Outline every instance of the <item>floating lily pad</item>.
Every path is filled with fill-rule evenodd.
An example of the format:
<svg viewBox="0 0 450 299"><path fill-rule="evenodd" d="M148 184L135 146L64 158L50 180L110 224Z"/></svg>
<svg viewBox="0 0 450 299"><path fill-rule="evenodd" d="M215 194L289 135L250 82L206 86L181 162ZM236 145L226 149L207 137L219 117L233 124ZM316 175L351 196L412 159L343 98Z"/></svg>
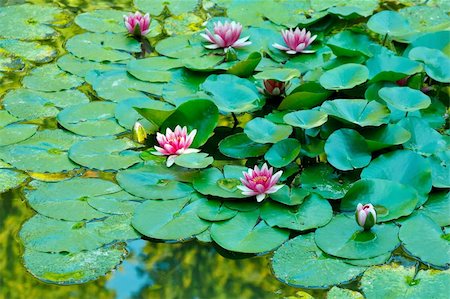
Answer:
<svg viewBox="0 0 450 299"><path fill-rule="evenodd" d="M297 158L298 155L300 154L301 148L300 142L296 139L292 138L287 138L276 143L267 151L264 157L269 163L271 165L275 167L283 167L287 165Z"/></svg>
<svg viewBox="0 0 450 299"><path fill-rule="evenodd" d="M411 138L411 134L404 128L397 124L386 124L388 125L381 126L377 128L371 128L367 130L362 132L362 134L366 140L368 146L370 151L374 151L382 149L394 145L398 145L402 144L406 142Z"/></svg>
<svg viewBox="0 0 450 299"><path fill-rule="evenodd" d="M123 16L127 14L127 12L109 9L100 9L87 12L77 15L75 19L75 23L82 28L92 32L104 33L105 32L121 33L126 32L126 28L124 24Z"/></svg>
<svg viewBox="0 0 450 299"><path fill-rule="evenodd" d="M354 266L344 263L343 259L338 259L331 257L320 250L314 242L314 233L298 236L282 245L275 253L272 259L272 268L276 277L283 282L297 287L310 288L326 288L330 286L351 281L365 271L365 267Z"/></svg>
<svg viewBox="0 0 450 299"><path fill-rule="evenodd" d="M301 74L299 70L295 69L279 68L281 69L272 69L266 70L256 74L254 77L256 79L266 80L267 79L271 79L279 81L286 82L294 78L300 77Z"/></svg>
<svg viewBox="0 0 450 299"><path fill-rule="evenodd" d="M388 122L390 113L387 107L375 101L369 101L361 99L338 99L330 101L325 101L322 105L320 109L322 111L341 120L356 124L362 127L367 126L379 126Z"/></svg>
<svg viewBox="0 0 450 299"><path fill-rule="evenodd" d="M250 157L255 157L262 156L271 146L267 144L257 143L253 141L244 133L239 133L237 134L231 135L223 139L219 144L219 148L220 152L226 156L233 158L242 159Z"/></svg>
<svg viewBox="0 0 450 299"><path fill-rule="evenodd" d="M405 248L408 253L416 257L424 263L432 266L445 268L450 265L450 241L444 238L444 234L440 226L427 216L418 214L411 217L404 221L400 229L399 236L404 248Z"/></svg>
<svg viewBox="0 0 450 299"><path fill-rule="evenodd" d="M361 64L348 63L327 71L323 73L320 78L319 82L325 89L334 90L350 89L367 81L369 73L367 68Z"/></svg>
<svg viewBox="0 0 450 299"><path fill-rule="evenodd" d="M243 198L248 196L243 195L237 187L242 184L239 179L239 178L243 177L242 172L247 171L246 167L237 166L233 165L225 165L223 172L216 168L210 168L203 170L194 178L193 185L196 190L201 193L205 195L210 195L219 197L224 198Z"/></svg>
<svg viewBox="0 0 450 299"><path fill-rule="evenodd" d="M106 215L89 206L86 200L91 197L118 192L122 189L117 185L111 182L95 178L75 178L71 179L54 183L50 182L33 181L30 186L34 189L25 191L25 195L31 207L41 214L53 218L74 221L78 221L88 219L100 218Z"/></svg>
<svg viewBox="0 0 450 299"><path fill-rule="evenodd" d="M199 57L207 54L206 50L200 42L196 43L190 42L190 35L179 35L171 37L159 41L155 48L157 52L165 56L173 58L186 58Z"/></svg>
<svg viewBox="0 0 450 299"><path fill-rule="evenodd" d="M32 42L22 41L14 39L7 39L5 40L0 40L0 46L3 50L12 55L25 59L29 61L40 63L45 63L50 61L57 56L57 50L48 45L42 45L37 42Z"/></svg>
<svg viewBox="0 0 450 299"><path fill-rule="evenodd" d="M288 206L269 201L262 206L261 211L261 218L265 220L270 226L275 227L286 228L298 231L303 231L320 227L327 224L331 220L333 213L331 206L327 200L321 198L320 196L313 194L306 198L303 203L297 206Z"/></svg>
<svg viewBox="0 0 450 299"><path fill-rule="evenodd" d="M13 115L21 119L29 120L50 117L55 117L59 112L59 108L63 108L78 104L86 103L90 102L87 96L78 90L68 90L53 92L44 92L27 89L17 89L11 91L6 94L3 100L3 104L6 110L7 110Z"/></svg>
<svg viewBox="0 0 450 299"><path fill-rule="evenodd" d="M117 174L116 178L120 186L126 191L134 195L147 199L163 199L163 200L180 198L189 196L194 191L192 187L184 182L192 180L193 172L174 165L168 169L165 165L157 165L147 164L121 171Z"/></svg>
<svg viewBox="0 0 450 299"><path fill-rule="evenodd" d="M175 15L178 15L185 12L193 11L198 5L198 1L194 0L185 0L181 1L173 0L169 1L159 0L149 2L145 0L134 0L134 3L137 8L144 12L147 12L153 15L158 15L162 12L163 8L167 6L171 13Z"/></svg>
<svg viewBox="0 0 450 299"><path fill-rule="evenodd" d="M409 24L408 20L396 11L385 10L377 13L370 18L367 23L367 27L371 30L379 34L383 35L387 35L394 36L403 35L409 33L412 29Z"/></svg>
<svg viewBox="0 0 450 299"><path fill-rule="evenodd" d="M409 23L412 28L413 37L418 35L417 33L427 32L431 32L439 30L445 30L449 28L450 22L450 18L446 12L440 7L433 7L425 5L412 5L414 6L404 7L397 12L407 19Z"/></svg>
<svg viewBox="0 0 450 299"><path fill-rule="evenodd" d="M58 172L76 169L80 167L69 160L67 152L71 145L75 142L80 140L80 137L66 132L62 130L44 130L38 132L30 138L18 143L0 148L0 159L11 164L18 169L36 172Z"/></svg>
<svg viewBox="0 0 450 299"><path fill-rule="evenodd" d="M182 67L183 63L181 59L176 59L165 57L161 57L151 57L143 59L134 60L130 61L127 65L127 71L134 76L139 79L144 81L155 82L168 82L172 78L172 74L169 70Z"/></svg>
<svg viewBox="0 0 450 299"><path fill-rule="evenodd" d="M129 215L133 214L135 210L140 204L143 199L138 197L133 196L123 191L118 191L120 192L92 197L89 197L87 200L88 204L95 209L103 213L119 215Z"/></svg>
<svg viewBox="0 0 450 299"><path fill-rule="evenodd" d="M214 160L213 157L208 156L208 154L204 153L192 153L188 154L184 154L180 155L175 158L175 164L176 164L182 167L200 169L205 168L211 164L212 164Z"/></svg>
<svg viewBox="0 0 450 299"><path fill-rule="evenodd" d="M392 256L391 252L389 252L378 256L366 259L346 259L343 261L351 265L358 266L363 266L368 267L372 266L385 264L391 257Z"/></svg>
<svg viewBox="0 0 450 299"><path fill-rule="evenodd" d="M363 179L354 183L341 202L341 210L352 212L356 210L358 203L371 203L377 212L377 222L384 222L410 215L414 210L418 202L418 199L416 191L413 187L388 180L374 179ZM395 197L395 201L391 199Z"/></svg>
<svg viewBox="0 0 450 299"><path fill-rule="evenodd" d="M217 222L212 225L210 230L212 239L220 246L228 250L245 253L258 253L270 251L282 244L289 238L289 231L277 228L272 228L264 221L259 220L260 210L253 210L255 211L244 212L240 212L230 220L222 222Z"/></svg>
<svg viewBox="0 0 450 299"><path fill-rule="evenodd" d="M371 155L365 140L357 131L350 129L339 129L331 134L327 140L324 147L328 162L336 168L340 170L351 170L361 168L367 166L371 160Z"/></svg>
<svg viewBox="0 0 450 299"><path fill-rule="evenodd" d="M310 192L302 188L296 187L289 188L289 187L285 185L276 192L271 194L270 193L270 198L280 203L290 206L297 206L303 203L305 199L309 194L310 196Z"/></svg>
<svg viewBox="0 0 450 299"><path fill-rule="evenodd" d="M106 62L104 63L81 59L74 56L70 54L67 54L60 57L57 62L58 67L63 70L69 73L76 75L80 77L86 77L89 72L94 70L99 71L121 70L125 67L120 64L116 63L112 63Z"/></svg>
<svg viewBox="0 0 450 299"><path fill-rule="evenodd" d="M333 168L326 164L320 164L315 166L310 166L304 169L300 177L300 180L303 188L313 193L316 193L327 199L338 199L343 197L350 188L350 182L344 178L339 175Z"/></svg>
<svg viewBox="0 0 450 299"><path fill-rule="evenodd" d="M366 56L370 56L369 46L371 43L371 41L367 35L361 34L346 30L344 30L334 35L327 41L327 45L332 49L333 53L337 56L347 56L351 57L363 55Z"/></svg>
<svg viewBox="0 0 450 299"><path fill-rule="evenodd" d="M385 102L402 111L409 112L427 108L431 103L431 99L425 94L418 90L407 87L384 87L379 90L378 94Z"/></svg>
<svg viewBox="0 0 450 299"><path fill-rule="evenodd" d="M79 58L100 62L103 61L121 61L133 59L132 53L141 52L141 45L137 40L124 34L98 33L91 33L87 32L75 36L66 41L66 48L70 53Z"/></svg>
<svg viewBox="0 0 450 299"><path fill-rule="evenodd" d="M448 282L450 278L450 271L420 270L416 273L416 267L407 267L395 265L383 265L369 268L364 274L361 280L361 287L364 294L368 299L388 298L410 299L429 298L438 298L447 292L448 286Z"/></svg>
<svg viewBox="0 0 450 299"><path fill-rule="evenodd" d="M116 244L92 250L69 254L40 252L32 249L27 248L23 256L24 264L27 269L33 276L42 281L66 285L84 283L102 277L119 265L127 254L124 244Z"/></svg>
<svg viewBox="0 0 450 299"><path fill-rule="evenodd" d="M26 174L10 169L6 169L0 168L0 194L12 189L16 188L26 180L28 176Z"/></svg>
<svg viewBox="0 0 450 299"><path fill-rule="evenodd" d="M335 286L334 286L328 291L327 295L327 299L364 299L363 295L359 292L347 289L340 288Z"/></svg>
<svg viewBox="0 0 450 299"><path fill-rule="evenodd" d="M450 166L450 152L446 151L442 151L437 153L429 158L430 163L432 172L432 186L439 188L450 188L450 172L448 171Z"/></svg>
<svg viewBox="0 0 450 299"><path fill-rule="evenodd" d="M109 242L116 241L123 241L132 240L136 239L141 238L141 234L136 231L131 225L132 214L124 214L122 215L114 215L108 217L102 221L102 225L98 227L97 232L102 239L109 240Z"/></svg>
<svg viewBox="0 0 450 299"><path fill-rule="evenodd" d="M23 85L28 88L40 91L57 91L69 89L77 87L84 83L82 79L74 75L65 72L58 68L57 64L48 64L36 68L31 71L31 73L23 78Z"/></svg>
<svg viewBox="0 0 450 299"><path fill-rule="evenodd" d="M261 108L264 102L260 97L260 95L255 85L246 79L240 78L234 75L226 74L222 74L220 75L210 75L202 85L202 88L206 93L211 94L213 102L215 103L221 112L230 112L239 113L252 111Z"/></svg>
<svg viewBox="0 0 450 299"><path fill-rule="evenodd" d="M308 82L301 85L296 88L287 96L283 99L278 108L280 110L291 110L306 109L310 109L319 105L326 99L330 96L331 92L325 89L319 84L315 82Z"/></svg>
<svg viewBox="0 0 450 299"><path fill-rule="evenodd" d="M238 210L233 210L227 207L226 207L224 203L219 201L203 198L201 198L197 210L197 216L205 220L212 221L220 221L227 220L233 217L238 214Z"/></svg>
<svg viewBox="0 0 450 299"><path fill-rule="evenodd" d="M20 142L29 138L35 134L38 128L38 125L24 124L11 124L1 128L0 126L0 146L4 146L14 144Z"/></svg>
<svg viewBox="0 0 450 299"><path fill-rule="evenodd" d="M366 65L369 70L369 79L371 82L384 81L396 81L415 74L421 72L423 68L421 64L415 61L402 57L391 55L385 55L377 55L367 60Z"/></svg>
<svg viewBox="0 0 450 299"><path fill-rule="evenodd" d="M69 151L69 158L78 164L92 169L105 170L117 170L130 167L131 166L142 161L138 152L129 149L139 147L140 145L128 139L92 139L94 140L81 141L74 144Z"/></svg>
<svg viewBox="0 0 450 299"><path fill-rule="evenodd" d="M135 229L146 236L157 239L170 240L179 240L188 239L206 230L209 226L210 222L200 219L197 215L197 210L199 206L199 201L190 202L190 197L185 198L181 198L168 201L163 201L149 200L142 203L140 207L133 216L132 224Z"/></svg>
<svg viewBox="0 0 450 299"><path fill-rule="evenodd" d="M283 118L286 123L290 125L304 129L309 129L314 128L320 126L325 123L328 119L328 115L322 111L312 110L301 110L299 111L293 112L286 114Z"/></svg>
<svg viewBox="0 0 450 299"><path fill-rule="evenodd" d="M391 223L385 224L378 224L372 227L369 231L365 231L359 226L353 217L341 214L334 217L327 225L316 230L315 235L315 240L318 247L327 253L337 257L353 259L365 259L381 255L393 251L399 244L398 233L399 229L396 225Z"/></svg>
<svg viewBox="0 0 450 299"><path fill-rule="evenodd" d="M235 64L227 70L227 73L241 77L247 77L251 76L258 65L262 60L263 59L261 53L257 52L251 52L245 60L240 61Z"/></svg>
<svg viewBox="0 0 450 299"><path fill-rule="evenodd" d="M60 124L67 129L77 134L87 136L105 136L118 134L123 132L126 130L119 125L114 117L114 112L116 105L115 103L97 101L84 104L76 105L65 109L58 114L57 119Z"/></svg>
<svg viewBox="0 0 450 299"><path fill-rule="evenodd" d="M441 227L448 226L450 225L450 220L448 216L450 213L450 193L447 191L441 191L439 192L430 194L426 202L420 210L420 214L424 214L430 218Z"/></svg>
<svg viewBox="0 0 450 299"><path fill-rule="evenodd" d="M448 42L446 38L448 37L448 31L440 31L424 34L413 40L410 44L405 50L403 54L404 56L408 56L412 48L419 47L424 47L432 49L436 49L442 51L445 55L450 56L450 49L448 46ZM427 18L430 15L426 15ZM439 12L442 13L442 11Z"/></svg>
<svg viewBox="0 0 450 299"><path fill-rule="evenodd" d="M2 128L8 125L18 121L19 119L10 114L9 112L4 110L0 110L0 128ZM4 104L4 101L1 103Z"/></svg>
<svg viewBox="0 0 450 299"><path fill-rule="evenodd" d="M244 132L249 138L255 142L260 143L276 143L289 137L292 132L292 127L285 125L279 125L272 122L264 118L257 117L252 120L246 124L244 128Z"/></svg>

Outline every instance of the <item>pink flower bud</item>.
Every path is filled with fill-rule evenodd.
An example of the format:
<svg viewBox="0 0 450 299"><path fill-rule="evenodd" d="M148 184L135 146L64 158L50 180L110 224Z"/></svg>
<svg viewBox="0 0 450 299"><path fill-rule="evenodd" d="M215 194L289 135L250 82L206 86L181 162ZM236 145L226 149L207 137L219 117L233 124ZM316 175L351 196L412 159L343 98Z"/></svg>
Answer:
<svg viewBox="0 0 450 299"><path fill-rule="evenodd" d="M377 215L376 212L372 204L367 204L363 205L360 203L358 203L357 208L355 214L355 218L359 226L363 227L365 231L369 229L376 224Z"/></svg>
<svg viewBox="0 0 450 299"><path fill-rule="evenodd" d="M124 15L124 22L126 27L130 34L132 34L135 36L143 36L147 34L150 30L150 25L151 19L148 13L144 15L143 15L138 11L133 14L129 12L128 16Z"/></svg>
<svg viewBox="0 0 450 299"><path fill-rule="evenodd" d="M285 90L287 86L287 85L285 82L272 79L266 79L268 80L264 80L263 82L265 89L265 93L272 96L278 96L283 95L285 94Z"/></svg>
<svg viewBox="0 0 450 299"><path fill-rule="evenodd" d="M306 49L317 37L317 35L312 36L311 32L306 30L304 27L301 31L297 26L295 29L283 30L281 32L286 46L281 45L275 42L272 46L280 50L284 51L288 54L307 53L312 53L315 51L307 50Z"/></svg>

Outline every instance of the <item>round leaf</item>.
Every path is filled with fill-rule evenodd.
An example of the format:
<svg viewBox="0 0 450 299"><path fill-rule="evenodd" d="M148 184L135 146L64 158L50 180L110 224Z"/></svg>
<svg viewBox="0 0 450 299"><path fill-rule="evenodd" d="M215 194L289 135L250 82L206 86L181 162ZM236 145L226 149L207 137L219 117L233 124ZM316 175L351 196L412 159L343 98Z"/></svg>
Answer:
<svg viewBox="0 0 450 299"><path fill-rule="evenodd" d="M283 119L286 123L295 127L299 127L303 129L309 129L321 126L323 124L328 120L328 115L322 111L312 110L299 110L301 111L292 112L285 115Z"/></svg>
<svg viewBox="0 0 450 299"><path fill-rule="evenodd" d="M398 13L394 11L385 10L378 13L370 17L369 21L367 23L368 28L373 31L379 34L384 35L393 35L391 36L402 35L408 33L412 30L409 24L408 20Z"/></svg>
<svg viewBox="0 0 450 299"><path fill-rule="evenodd" d="M279 125L272 122L264 118L257 117L253 119L244 126L244 132L249 138L255 142L260 143L276 143L289 137L292 132L292 127L285 125Z"/></svg>
<svg viewBox="0 0 450 299"><path fill-rule="evenodd" d="M384 87L379 90L378 94L385 102L402 111L409 112L427 108L431 103L431 99L425 94L418 90L407 87Z"/></svg>
<svg viewBox="0 0 450 299"><path fill-rule="evenodd" d="M334 90L350 89L367 81L369 72L365 66L359 64L349 63L337 67L333 69L327 71L323 73L319 80L320 83L325 89Z"/></svg>
<svg viewBox="0 0 450 299"><path fill-rule="evenodd" d="M237 134L231 135L225 138L219 142L219 148L220 152L226 156L233 158L239 159L243 159L251 157L258 157L263 155L268 150L270 146L266 144L257 143L253 141L244 133L239 133Z"/></svg>
<svg viewBox="0 0 450 299"><path fill-rule="evenodd" d="M267 151L264 157L269 163L271 165L278 168L283 167L287 165L293 161L300 153L301 147L300 142L296 139L291 138L287 138L276 143Z"/></svg>

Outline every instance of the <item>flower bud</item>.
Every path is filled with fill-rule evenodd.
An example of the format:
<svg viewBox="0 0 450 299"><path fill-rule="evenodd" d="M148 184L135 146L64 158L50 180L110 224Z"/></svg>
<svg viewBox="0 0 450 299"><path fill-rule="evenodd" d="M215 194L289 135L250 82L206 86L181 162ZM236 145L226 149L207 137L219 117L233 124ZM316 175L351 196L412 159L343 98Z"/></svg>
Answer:
<svg viewBox="0 0 450 299"><path fill-rule="evenodd" d="M132 134L132 136L133 140L139 143L144 143L145 139L146 139L147 135L145 128L138 122L136 122L133 127Z"/></svg>
<svg viewBox="0 0 450 299"><path fill-rule="evenodd" d="M364 230L368 230L373 226L375 225L377 216L374 208L372 204L367 204L363 205L359 203L356 210L355 214L355 218L358 225L364 228Z"/></svg>

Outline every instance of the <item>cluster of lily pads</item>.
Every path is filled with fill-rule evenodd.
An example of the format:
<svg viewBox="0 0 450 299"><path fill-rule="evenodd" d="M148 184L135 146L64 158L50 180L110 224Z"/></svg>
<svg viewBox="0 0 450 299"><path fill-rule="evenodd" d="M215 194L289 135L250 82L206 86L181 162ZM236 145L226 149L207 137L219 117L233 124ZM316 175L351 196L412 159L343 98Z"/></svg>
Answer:
<svg viewBox="0 0 450 299"><path fill-rule="evenodd" d="M166 2L134 0L142 15L113 10L97 10L78 14L73 21L84 31L67 39L63 48L68 52L53 62L37 66L22 79L22 87L6 92L0 104L0 178L2 192L26 182L24 198L37 213L23 225L19 235L25 247L24 264L33 275L42 280L57 283L79 283L95 279L115 268L126 256L126 241L141 238L174 242L192 239L211 243L227 255L251 256L276 250L270 263L276 278L288 284L306 288L325 288L345 284L362 276L359 285L367 298L403 298L405 293L420 299L431 293L445 295L449 275L450 188L448 134L448 106L450 74L449 23L445 2L403 7L397 11L381 9L379 1L318 1L311 4L301 1L247 1L231 0ZM0 30L0 44L11 44L24 63L37 62L20 51L32 48L36 40L50 40L58 34L55 25L60 8L19 5L0 8L0 17L21 15ZM367 218L354 214L359 203L374 205L357 209L368 211ZM26 27L18 36L13 34L20 25ZM2 59L0 71L10 71Z"/></svg>

